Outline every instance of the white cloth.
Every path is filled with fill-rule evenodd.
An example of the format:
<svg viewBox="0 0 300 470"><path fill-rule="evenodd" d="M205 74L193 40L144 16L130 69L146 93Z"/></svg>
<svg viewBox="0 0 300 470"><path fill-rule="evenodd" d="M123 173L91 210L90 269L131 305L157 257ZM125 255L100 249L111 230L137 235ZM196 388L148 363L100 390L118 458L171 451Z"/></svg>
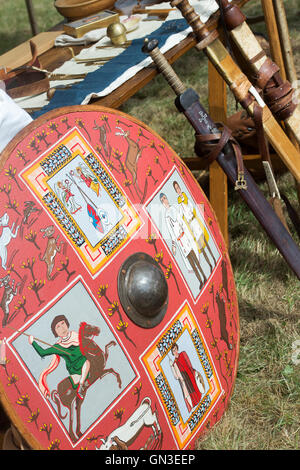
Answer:
<svg viewBox="0 0 300 470"><path fill-rule="evenodd" d="M14 136L28 124L32 121L32 119L29 114L17 105L7 94L1 87L0 90L0 153L2 151Z"/></svg>
<svg viewBox="0 0 300 470"><path fill-rule="evenodd" d="M101 28L89 31L79 38L76 38L66 34L62 34L58 36L55 40L55 46L60 47L76 45L87 45L98 41L104 37L106 36L106 28Z"/></svg>
<svg viewBox="0 0 300 470"><path fill-rule="evenodd" d="M58 36L55 41L55 46L60 47L64 46L81 45L86 45L97 42L106 37L108 39L106 34L107 30L107 26L103 28L100 28L89 31L79 38L76 38L65 33ZM121 23L123 23L128 33L138 28L138 22L143 18L139 15L135 15L130 17L124 16L119 17ZM132 22L129 21L132 19Z"/></svg>

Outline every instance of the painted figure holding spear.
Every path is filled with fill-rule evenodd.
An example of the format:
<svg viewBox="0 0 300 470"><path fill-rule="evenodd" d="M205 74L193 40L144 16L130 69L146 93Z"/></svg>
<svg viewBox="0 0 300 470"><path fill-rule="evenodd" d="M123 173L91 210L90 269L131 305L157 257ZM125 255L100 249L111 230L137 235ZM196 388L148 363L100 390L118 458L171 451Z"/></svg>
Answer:
<svg viewBox="0 0 300 470"><path fill-rule="evenodd" d="M43 349L38 343L39 340L31 335L28 335L29 342L40 356L40 357L53 356L50 364L42 373L39 378L39 387L44 396L46 397L50 395L49 388L46 381L47 376L56 369L60 362L61 357L65 361L66 367L70 375L69 377L72 387L77 390L77 396L82 400L85 387L85 383L89 373L90 365L90 361L81 353L79 336L77 332L69 330L69 323L67 319L64 315L58 315L53 320L51 324L51 329L55 337L58 338L55 345L47 345L50 347Z"/></svg>

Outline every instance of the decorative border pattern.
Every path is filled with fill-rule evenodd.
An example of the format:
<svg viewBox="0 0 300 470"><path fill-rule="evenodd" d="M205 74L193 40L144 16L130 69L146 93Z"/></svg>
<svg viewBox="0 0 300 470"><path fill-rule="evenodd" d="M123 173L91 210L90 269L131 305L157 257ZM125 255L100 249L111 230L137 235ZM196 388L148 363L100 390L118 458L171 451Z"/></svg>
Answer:
<svg viewBox="0 0 300 470"><path fill-rule="evenodd" d="M46 174L49 176L52 174L65 164L72 156L72 154L68 148L64 145L60 145L58 148L45 159L41 162L41 166Z"/></svg>
<svg viewBox="0 0 300 470"><path fill-rule="evenodd" d="M169 416L173 426L176 426L180 421L180 413L177 406L176 402L170 390L167 382L165 378L161 372L155 379L156 384L161 394L164 403L168 411Z"/></svg>
<svg viewBox="0 0 300 470"><path fill-rule="evenodd" d="M101 242L101 247L104 252L106 256L108 256L113 253L122 242L126 239L128 235L124 227L121 225L116 228L114 232L110 234L109 238L107 238L102 244Z"/></svg>
<svg viewBox="0 0 300 470"><path fill-rule="evenodd" d="M99 163L94 155L91 153L85 157L86 162L97 176L107 191L119 207L123 207L125 204L125 200L122 194L116 186L112 179L105 170Z"/></svg>
<svg viewBox="0 0 300 470"><path fill-rule="evenodd" d="M198 425L201 421L211 404L211 400L210 396L206 396L196 411L188 421L189 428L190 428L192 432Z"/></svg>
<svg viewBox="0 0 300 470"><path fill-rule="evenodd" d="M50 191L43 197L43 200L47 206L65 230L74 243L79 247L83 245L85 241L85 239L83 235L78 228L74 222L69 216L59 200L55 195L55 194Z"/></svg>
<svg viewBox="0 0 300 470"><path fill-rule="evenodd" d="M200 356L202 365L208 378L211 378L213 374L213 371L205 350L202 343L200 336L197 330L194 330L191 334L192 339L195 346Z"/></svg>
<svg viewBox="0 0 300 470"><path fill-rule="evenodd" d="M142 226L142 221L128 199L124 195L102 160L84 138L78 128L74 127L69 133L62 137L51 151L47 154L43 154L24 170L22 177L31 190L47 208L54 219L60 226L70 240L74 248L88 270L93 276L98 274L101 268L130 238ZM60 171L78 157L86 164L108 197L120 213L120 219L97 244L91 244L83 229L77 222L73 216L55 194L53 188L49 186L48 181Z"/></svg>
<svg viewBox="0 0 300 470"><path fill-rule="evenodd" d="M205 419L212 411L215 407L223 392L219 379L200 329L192 312L187 302L186 302L174 318L172 322L165 331L163 331L141 358L142 362L151 378L155 388L158 392L164 405L168 419L178 445L179 449L183 449L192 437L195 432L203 424ZM176 344L183 351L182 347L184 343L187 356L192 357L192 367L201 374L205 385L201 393L198 404L197 402L188 410L182 396L178 395L180 387L175 388L174 381L171 370L166 361L172 350L172 347Z"/></svg>
<svg viewBox="0 0 300 470"><path fill-rule="evenodd" d="M183 327L180 321L178 320L177 320L162 338L157 345L157 347L160 352L161 356L163 356L167 353L174 342L180 335L182 332Z"/></svg>

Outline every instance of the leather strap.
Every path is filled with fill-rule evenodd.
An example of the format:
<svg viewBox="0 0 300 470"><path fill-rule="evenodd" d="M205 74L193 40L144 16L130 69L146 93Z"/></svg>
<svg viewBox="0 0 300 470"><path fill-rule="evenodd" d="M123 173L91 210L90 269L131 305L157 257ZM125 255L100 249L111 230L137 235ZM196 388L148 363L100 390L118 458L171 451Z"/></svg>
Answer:
<svg viewBox="0 0 300 470"><path fill-rule="evenodd" d="M292 115L297 106L297 103L293 101L293 98L295 91L291 85L288 81L283 82L280 76L276 74L273 79L267 85L264 91L264 96L267 103L271 111L278 119L283 121Z"/></svg>
<svg viewBox="0 0 300 470"><path fill-rule="evenodd" d="M264 57L266 57L266 55L264 51L265 50L261 50L258 54L248 61L252 64L254 64L258 61Z"/></svg>
<svg viewBox="0 0 300 470"><path fill-rule="evenodd" d="M230 3L226 0L218 0L218 3L220 8L220 12L224 17L225 22L227 30L229 31L233 30L242 24L246 19L245 15L242 12L237 6L232 3Z"/></svg>
<svg viewBox="0 0 300 470"><path fill-rule="evenodd" d="M289 82L284 82L279 74L280 68L271 59L266 56L264 49L249 60L250 64L254 64L265 56L265 60L258 72L254 75L253 80L257 87L263 91L265 100L270 110L275 116L277 120L284 121L292 115L297 106L293 99L293 88ZM230 43L227 39L228 32L236 28L244 22L246 18L238 8L227 0L217 0L220 8L220 16L227 44L232 55ZM235 88L235 95L242 106L247 109L249 105L253 103L254 99L252 95L247 92L246 83L236 83L232 85L231 89Z"/></svg>
<svg viewBox="0 0 300 470"><path fill-rule="evenodd" d="M237 164L237 177L234 190L247 189L247 184L244 178L244 168L243 159L240 147L237 141L232 136L232 131L222 123L216 123L216 125L220 131L219 133L208 134L204 135L196 134L195 151L198 155L205 158L208 166L214 161L215 161L224 148L226 144L230 143L235 155Z"/></svg>
<svg viewBox="0 0 300 470"><path fill-rule="evenodd" d="M202 50L208 47L212 42L218 38L219 34L217 30L214 30L205 35L201 41L196 44L195 48L198 50Z"/></svg>
<svg viewBox="0 0 300 470"><path fill-rule="evenodd" d="M255 82L257 86L263 90L264 90L270 79L280 70L278 66L269 58L266 58L265 62L263 64L255 77Z"/></svg>
<svg viewBox="0 0 300 470"><path fill-rule="evenodd" d="M248 93L246 97L242 99L239 100L239 102L244 109L246 109L255 101L255 97L250 93Z"/></svg>

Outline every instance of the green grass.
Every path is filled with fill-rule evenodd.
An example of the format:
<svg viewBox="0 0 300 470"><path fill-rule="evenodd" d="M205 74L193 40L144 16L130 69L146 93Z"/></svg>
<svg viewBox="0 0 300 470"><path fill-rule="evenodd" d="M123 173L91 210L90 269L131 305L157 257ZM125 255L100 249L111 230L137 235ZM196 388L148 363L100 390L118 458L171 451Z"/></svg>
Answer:
<svg viewBox="0 0 300 470"><path fill-rule="evenodd" d="M229 194L229 226L230 244L229 251L234 273L239 302L240 320L240 357L234 392L228 410L217 425L198 441L198 449L236 449L245 450L300 449L300 366L292 362L292 343L300 338L300 294L298 281L245 204L231 188ZM155 80L138 93L123 106L122 110L146 123L169 143L181 157L193 156L194 138L193 131L183 116L178 113L174 104L174 94L159 75ZM1 27L0 46L3 52L30 36L30 28L23 0L8 2L0 0L1 16ZM197 91L204 107L208 107L207 60L204 55L192 50L176 62L175 70L184 83ZM297 71L300 78L300 57L299 38L300 0L289 0L285 2ZM44 30L61 20L50 1L33 0L40 28ZM293 178L288 174L282 174L278 181L279 189L287 194L294 205L299 208ZM251 0L244 10L253 16L261 13L260 0ZM195 174L205 189L207 188L207 175ZM251 27L256 31L266 34L264 23ZM234 101L229 93L229 113L234 112ZM267 193L265 184L258 182L263 192ZM290 226L294 239L299 242L296 234ZM23 8L23 13L19 13L16 4Z"/></svg>

